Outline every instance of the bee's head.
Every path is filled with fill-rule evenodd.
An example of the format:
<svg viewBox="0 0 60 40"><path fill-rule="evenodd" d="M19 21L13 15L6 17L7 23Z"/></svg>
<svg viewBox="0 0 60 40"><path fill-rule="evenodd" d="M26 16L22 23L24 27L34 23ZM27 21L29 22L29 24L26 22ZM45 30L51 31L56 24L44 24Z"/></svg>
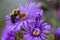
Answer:
<svg viewBox="0 0 60 40"><path fill-rule="evenodd" d="M14 9L12 12L12 15L17 15L21 12L17 9Z"/></svg>

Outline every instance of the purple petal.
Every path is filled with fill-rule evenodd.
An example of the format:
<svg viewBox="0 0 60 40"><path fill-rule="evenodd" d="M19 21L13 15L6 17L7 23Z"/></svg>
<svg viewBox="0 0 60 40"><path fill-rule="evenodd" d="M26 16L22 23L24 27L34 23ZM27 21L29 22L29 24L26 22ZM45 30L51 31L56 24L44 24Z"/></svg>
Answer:
<svg viewBox="0 0 60 40"><path fill-rule="evenodd" d="M7 16L6 14L6 21L7 25L11 25L12 24L10 16L11 16L11 14L10 12Z"/></svg>
<svg viewBox="0 0 60 40"><path fill-rule="evenodd" d="M6 14L6 21L9 21L10 19L11 14L10 12L7 16Z"/></svg>
<svg viewBox="0 0 60 40"><path fill-rule="evenodd" d="M10 31L4 34L6 35L3 35L2 40L12 40L12 39L16 40L16 33L14 31Z"/></svg>
<svg viewBox="0 0 60 40"><path fill-rule="evenodd" d="M34 37L32 40L39 40L38 37Z"/></svg>
<svg viewBox="0 0 60 40"><path fill-rule="evenodd" d="M41 37L38 37L39 40L42 40Z"/></svg>
<svg viewBox="0 0 60 40"><path fill-rule="evenodd" d="M51 26L49 25L45 25L43 29L43 33L50 33L51 31Z"/></svg>
<svg viewBox="0 0 60 40"><path fill-rule="evenodd" d="M37 26L41 28L42 28L42 24L44 20L42 19L38 21L38 25Z"/></svg>
<svg viewBox="0 0 60 40"><path fill-rule="evenodd" d="M40 34L41 38L41 39L45 40L49 37L42 33Z"/></svg>
<svg viewBox="0 0 60 40"><path fill-rule="evenodd" d="M24 7L20 4L18 8L23 11L24 11Z"/></svg>
<svg viewBox="0 0 60 40"><path fill-rule="evenodd" d="M12 31L19 32L20 31L21 25L24 25L22 23L18 22L10 29L8 30L14 30Z"/></svg>
<svg viewBox="0 0 60 40"><path fill-rule="evenodd" d="M29 29L27 21L24 21L22 26L25 31L29 31Z"/></svg>
<svg viewBox="0 0 60 40"><path fill-rule="evenodd" d="M30 2L28 8L28 13L32 13L31 12L35 6L35 3Z"/></svg>
<svg viewBox="0 0 60 40"><path fill-rule="evenodd" d="M26 34L25 36L24 34L24 38L27 40L32 40L32 36L30 34Z"/></svg>
<svg viewBox="0 0 60 40"><path fill-rule="evenodd" d="M48 23L44 22L43 22L42 26L48 25Z"/></svg>
<svg viewBox="0 0 60 40"><path fill-rule="evenodd" d="M43 16L43 10L40 10L40 15Z"/></svg>
<svg viewBox="0 0 60 40"><path fill-rule="evenodd" d="M32 26L30 27L35 26L35 21L37 21L33 19L29 19L27 20L28 26L30 25Z"/></svg>
<svg viewBox="0 0 60 40"><path fill-rule="evenodd" d="M24 35L30 34L28 33L30 32L22 31Z"/></svg>
<svg viewBox="0 0 60 40"><path fill-rule="evenodd" d="M27 11L29 6L27 2L26 1L25 8L26 13L29 12Z"/></svg>
<svg viewBox="0 0 60 40"><path fill-rule="evenodd" d="M42 18L39 22L40 26L42 24L44 20Z"/></svg>

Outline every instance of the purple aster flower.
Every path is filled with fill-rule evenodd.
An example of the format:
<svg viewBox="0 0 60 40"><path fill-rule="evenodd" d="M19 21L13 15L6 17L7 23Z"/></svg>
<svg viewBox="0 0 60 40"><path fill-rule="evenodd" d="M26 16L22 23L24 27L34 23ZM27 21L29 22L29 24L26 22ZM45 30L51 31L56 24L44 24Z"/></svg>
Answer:
<svg viewBox="0 0 60 40"><path fill-rule="evenodd" d="M57 28L55 32L55 40L60 40L60 28Z"/></svg>
<svg viewBox="0 0 60 40"><path fill-rule="evenodd" d="M30 2L29 5L27 2L25 5L25 7L24 7L21 5L20 4L18 8L13 10L13 11L6 16L6 24L7 26L6 27L10 29L15 25L15 23L27 21L35 20L36 16L40 15L41 19L43 15L43 10L42 10L38 8L42 5L38 4L35 4L37 3ZM11 25L11 26L10 27L10 25Z"/></svg>
<svg viewBox="0 0 60 40"><path fill-rule="evenodd" d="M31 24L27 26L23 26L23 29L26 31L23 31L24 37L25 40L45 40L50 37L47 35L49 35L51 31L51 26L50 25L46 23L41 19L38 23L35 24L34 22L34 25Z"/></svg>

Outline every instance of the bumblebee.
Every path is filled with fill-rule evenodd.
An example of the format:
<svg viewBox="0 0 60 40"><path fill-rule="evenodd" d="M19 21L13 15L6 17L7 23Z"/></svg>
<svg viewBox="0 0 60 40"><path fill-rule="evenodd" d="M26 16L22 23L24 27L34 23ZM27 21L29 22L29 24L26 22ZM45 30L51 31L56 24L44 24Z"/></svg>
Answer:
<svg viewBox="0 0 60 40"><path fill-rule="evenodd" d="M12 11L11 19L12 23L15 23L16 21L16 15L17 17L20 12L19 10L15 9Z"/></svg>
<svg viewBox="0 0 60 40"><path fill-rule="evenodd" d="M11 20L14 24L16 21L16 16L19 16L19 19L22 20L26 19L27 16L26 13L23 12L19 10L15 9L12 11Z"/></svg>

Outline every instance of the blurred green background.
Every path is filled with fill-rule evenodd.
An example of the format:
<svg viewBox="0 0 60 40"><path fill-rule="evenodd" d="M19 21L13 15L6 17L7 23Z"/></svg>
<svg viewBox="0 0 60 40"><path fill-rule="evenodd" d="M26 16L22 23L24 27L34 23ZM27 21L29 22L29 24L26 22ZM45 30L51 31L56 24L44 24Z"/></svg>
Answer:
<svg viewBox="0 0 60 40"><path fill-rule="evenodd" d="M57 1L55 0L0 0L0 40L1 38L1 34L3 27L4 29L5 21L5 16L15 8L17 8L19 4L20 4L24 5L27 1L29 3L31 1L40 2L44 3L44 6L46 10L44 12L44 20L50 24L52 25L52 34L49 36L51 36L49 40L53 40L53 34L56 28L60 26L60 21L57 21L56 11L55 6L55 5Z"/></svg>

